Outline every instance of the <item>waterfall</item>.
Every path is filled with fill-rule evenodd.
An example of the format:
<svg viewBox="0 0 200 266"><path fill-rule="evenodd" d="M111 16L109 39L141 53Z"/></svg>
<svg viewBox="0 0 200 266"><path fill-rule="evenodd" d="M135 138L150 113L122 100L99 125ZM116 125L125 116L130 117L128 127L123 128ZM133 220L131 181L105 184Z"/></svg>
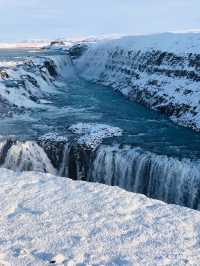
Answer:
<svg viewBox="0 0 200 266"><path fill-rule="evenodd" d="M84 180L92 182L97 182L120 187L133 192L145 194L149 197L161 200L170 203L181 205L195 209L200 209L200 161L193 161L189 159L178 160L178 159L145 151L140 148L136 148L128 146L122 146L116 145L112 146L106 145L101 145L95 150L86 150L81 146L61 138L56 140L46 138L38 141L18 141L10 139L0 139L0 166L16 171L35 171L51 173L77 180Z"/></svg>
<svg viewBox="0 0 200 266"><path fill-rule="evenodd" d="M26 110L37 108L46 108L45 102L49 100L49 96L54 95L56 91L63 87L63 82L65 75L68 71L72 69L71 65L72 63L69 55L65 54L55 54L51 56L44 55L37 56L33 58L26 57L28 58L20 62L13 62L13 66L9 68L3 66L3 71L5 78L1 79L0 102L4 107L1 111L3 110L3 114L7 116L11 115L10 111L17 112L23 112Z"/></svg>
<svg viewBox="0 0 200 266"><path fill-rule="evenodd" d="M6 155L9 149L12 145L13 141L10 137L10 139L7 139L2 136L0 136L0 165L2 165L4 163Z"/></svg>
<svg viewBox="0 0 200 266"><path fill-rule="evenodd" d="M148 152L146 152L139 148L134 148L126 147L121 149L117 146L111 147L102 145L97 151L90 170L89 179L95 182L98 182L120 187L130 191L144 194L152 198L158 199L170 203L182 205L196 209L200 209L200 161L192 161L188 159L180 160L165 156L161 156Z"/></svg>
<svg viewBox="0 0 200 266"><path fill-rule="evenodd" d="M69 153L70 147L68 143L67 143L64 145L62 159L59 167L58 174L59 176L68 177L68 169Z"/></svg>
<svg viewBox="0 0 200 266"><path fill-rule="evenodd" d="M61 176L68 176L69 155L70 147L69 143L67 142L67 138L54 136L50 134L40 138L40 139L36 141L18 141L14 139L10 138L6 139L7 138L0 137L0 167L7 168L16 171L32 171L45 172Z"/></svg>
<svg viewBox="0 0 200 266"><path fill-rule="evenodd" d="M35 142L31 141L21 142L17 141L17 142L13 144L7 152L6 156L3 163L2 167L17 171L34 171L45 172L53 174L56 174L56 171L46 154L42 148Z"/></svg>

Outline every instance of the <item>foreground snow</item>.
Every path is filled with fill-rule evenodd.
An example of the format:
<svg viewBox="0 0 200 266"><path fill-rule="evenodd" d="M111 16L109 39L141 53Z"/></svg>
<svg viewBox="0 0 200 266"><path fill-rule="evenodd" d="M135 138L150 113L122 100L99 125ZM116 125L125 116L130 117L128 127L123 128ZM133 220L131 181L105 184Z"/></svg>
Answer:
<svg viewBox="0 0 200 266"><path fill-rule="evenodd" d="M200 221L200 213L192 210L172 205L167 205L161 202L149 199L144 196L127 192L118 188L76 181L44 174L32 173L25 173L21 174L1 169L0 180L0 265L57 265L188 265L199 265L200 255L200 231L199 227Z"/></svg>

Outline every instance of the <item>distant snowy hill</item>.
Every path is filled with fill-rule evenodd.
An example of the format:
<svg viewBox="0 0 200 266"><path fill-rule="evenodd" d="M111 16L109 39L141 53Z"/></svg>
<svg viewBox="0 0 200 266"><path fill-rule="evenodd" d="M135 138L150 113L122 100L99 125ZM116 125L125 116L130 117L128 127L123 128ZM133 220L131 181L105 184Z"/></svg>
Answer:
<svg viewBox="0 0 200 266"><path fill-rule="evenodd" d="M199 131L200 127L200 33L164 33L153 35L123 37L118 39L104 40L88 44L88 48L86 52L75 61L77 69L82 76L88 80L110 86L130 99L138 102L146 106L159 111L168 115L176 122L182 125L187 126Z"/></svg>
<svg viewBox="0 0 200 266"><path fill-rule="evenodd" d="M51 265L153 265L161 266L168 265L199 265L200 257L200 232L199 228L200 220L200 213L189 209L173 205L168 205L161 202L149 199L141 195L127 192L121 189L98 184L92 184L44 174L32 173L19 174L1 168L0 189L0 225L0 265L34 265L38 266Z"/></svg>
<svg viewBox="0 0 200 266"><path fill-rule="evenodd" d="M44 46L49 44L50 41L48 40L34 40L36 41L32 40L33 41L29 40L30 41L14 42L5 42L1 41L0 44L0 49L6 49L23 48L40 48Z"/></svg>
<svg viewBox="0 0 200 266"><path fill-rule="evenodd" d="M114 48L118 47L130 50L140 50L144 51L149 50L159 50L171 52L180 54L181 53L200 53L200 32L195 32L177 33L167 32L169 33L164 33L148 35L125 36L113 38L107 38L96 44L97 48L99 44L99 46L109 49L110 48Z"/></svg>

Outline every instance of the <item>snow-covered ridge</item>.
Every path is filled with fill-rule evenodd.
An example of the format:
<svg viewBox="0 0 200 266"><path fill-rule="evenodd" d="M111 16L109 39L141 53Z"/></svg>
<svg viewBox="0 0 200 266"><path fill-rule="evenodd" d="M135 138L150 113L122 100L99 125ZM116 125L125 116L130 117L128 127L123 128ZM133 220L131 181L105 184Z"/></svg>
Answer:
<svg viewBox="0 0 200 266"><path fill-rule="evenodd" d="M103 139L122 135L122 131L120 128L107 125L103 124L85 123L80 123L73 125L68 129L71 131L76 134L78 134L83 135L78 139L78 143L86 148L91 149L95 149L102 143Z"/></svg>
<svg viewBox="0 0 200 266"><path fill-rule="evenodd" d="M177 33L167 32L169 33L164 33L148 35L123 36L117 38L97 39L97 41L90 44L94 47L98 47L102 48L103 47L106 49L110 48L112 49L117 47L130 50L143 50L141 51L157 50L166 51L179 54L192 53L196 54L200 53L200 32L195 33L189 32L191 33Z"/></svg>
<svg viewBox="0 0 200 266"><path fill-rule="evenodd" d="M166 33L157 35L125 37L119 39L99 41L95 43L88 44L88 49L84 51L83 55L74 61L77 68L81 76L91 81L100 83L111 86L130 99L143 104L151 108L167 114L176 122L182 125L190 127L196 130L200 130L200 92L199 88L200 84L200 33L194 33L182 34Z"/></svg>
<svg viewBox="0 0 200 266"><path fill-rule="evenodd" d="M1 168L0 181L0 219L1 223L0 232L1 243L0 256L0 265L35 265L40 266L53 264L58 265L160 265L198 265L200 258L200 232L199 228L200 218L200 213L189 209L173 205L168 205L161 202L149 199L141 195L127 192L121 189L98 184L92 184L49 175L34 173L26 173L18 174Z"/></svg>
<svg viewBox="0 0 200 266"><path fill-rule="evenodd" d="M8 112L12 114L12 110L20 110L38 107L40 108L44 108L44 104L46 100L51 93L55 92L55 88L61 84L57 81L57 77L62 74L63 69L67 65L68 61L68 56L62 55L54 55L50 56L40 56L33 58L27 58L27 60L16 62L0 62L0 104L1 102L0 114L6 115Z"/></svg>

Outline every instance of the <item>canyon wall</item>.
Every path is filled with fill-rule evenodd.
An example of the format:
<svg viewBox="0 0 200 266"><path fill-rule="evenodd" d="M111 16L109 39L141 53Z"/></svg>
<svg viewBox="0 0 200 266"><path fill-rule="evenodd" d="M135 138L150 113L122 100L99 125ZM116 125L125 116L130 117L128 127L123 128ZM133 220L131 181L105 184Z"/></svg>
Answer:
<svg viewBox="0 0 200 266"><path fill-rule="evenodd" d="M71 52L78 72L82 77L90 81L100 83L104 85L110 86L115 90L121 93L126 97L132 100L142 104L149 108L159 111L166 114L177 123L194 129L200 131L200 38L200 34L170 34L165 34L146 36L125 37L117 40L105 40L94 43L88 44L88 49L83 46L82 53L76 49L71 48ZM79 50L82 50L80 45Z"/></svg>

